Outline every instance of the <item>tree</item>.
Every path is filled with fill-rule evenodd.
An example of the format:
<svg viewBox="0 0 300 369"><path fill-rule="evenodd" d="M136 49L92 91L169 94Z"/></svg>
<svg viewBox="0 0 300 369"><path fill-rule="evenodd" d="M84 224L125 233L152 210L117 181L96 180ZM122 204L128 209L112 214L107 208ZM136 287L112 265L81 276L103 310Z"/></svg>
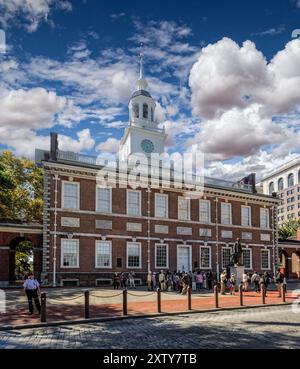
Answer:
<svg viewBox="0 0 300 369"><path fill-rule="evenodd" d="M0 156L0 218L13 220L32 221L42 221L43 199L43 170L37 167L34 162L25 157L19 158L15 157L11 151L4 151Z"/></svg>
<svg viewBox="0 0 300 369"><path fill-rule="evenodd" d="M290 219L278 227L278 236L280 241L284 241L291 237L295 237L297 232L297 228L300 226L300 219Z"/></svg>

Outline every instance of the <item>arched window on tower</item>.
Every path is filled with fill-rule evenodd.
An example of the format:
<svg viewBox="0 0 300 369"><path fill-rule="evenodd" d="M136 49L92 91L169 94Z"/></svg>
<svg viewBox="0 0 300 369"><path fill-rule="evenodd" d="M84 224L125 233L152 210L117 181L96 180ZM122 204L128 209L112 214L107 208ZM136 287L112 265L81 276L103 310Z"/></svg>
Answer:
<svg viewBox="0 0 300 369"><path fill-rule="evenodd" d="M137 118L139 118L139 104L137 103L136 102L133 106L134 117Z"/></svg>
<svg viewBox="0 0 300 369"><path fill-rule="evenodd" d="M269 187L269 194L271 195L274 191L274 182L270 182Z"/></svg>
<svg viewBox="0 0 300 369"><path fill-rule="evenodd" d="M278 184L278 191L282 191L284 187L284 182L282 176L280 179L279 177Z"/></svg>
<svg viewBox="0 0 300 369"><path fill-rule="evenodd" d="M153 123L154 119L154 110L152 106L151 108L151 120ZM300 174L300 171L299 172Z"/></svg>
<svg viewBox="0 0 300 369"><path fill-rule="evenodd" d="M288 187L290 187L294 185L294 176L291 172L288 176Z"/></svg>
<svg viewBox="0 0 300 369"><path fill-rule="evenodd" d="M148 117L148 106L145 102L143 105L143 118L147 119Z"/></svg>

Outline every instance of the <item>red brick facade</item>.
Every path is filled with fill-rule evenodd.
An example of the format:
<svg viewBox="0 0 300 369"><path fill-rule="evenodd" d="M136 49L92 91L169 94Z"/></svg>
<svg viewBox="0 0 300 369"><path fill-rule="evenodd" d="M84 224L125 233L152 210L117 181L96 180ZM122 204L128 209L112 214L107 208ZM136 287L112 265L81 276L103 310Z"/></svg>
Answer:
<svg viewBox="0 0 300 369"><path fill-rule="evenodd" d="M240 237L243 247L252 249L252 267L249 272L256 270L261 272L261 249L269 250L270 263L268 271L274 273L274 264L277 260L277 250L274 214L276 214L277 200L272 197L255 193L248 193L236 190L215 188L206 185L203 198L210 201L210 223L206 224L199 223L199 198L192 198L190 204L190 220L184 221L178 220L178 197L183 195L183 191L167 188L162 190L152 189L150 193L150 214L148 218L148 194L146 189L141 189L141 216L135 217L127 215L127 196L125 188L112 188L112 211L109 215L96 212L96 168L91 168L47 160L44 164L45 172L45 208L43 278L51 283L53 279L53 265L54 247L56 242L56 259L55 272L57 285L62 284L62 280L75 279L82 285L95 285L96 279L111 278L113 272L127 272L134 269L137 278L145 279L149 266L148 253L150 249L150 270L157 271L162 268L155 268L155 243L163 243L168 245L168 269L172 271L178 269L177 260L178 245L190 246L191 270L202 269L200 262L200 246L210 246L210 267L213 272L222 271L222 247L229 247ZM62 181L80 182L80 203L79 210L62 209ZM61 239L79 240L79 268L62 267L61 262ZM112 248L111 261L111 268L95 268L95 240L102 240L111 241ZM141 242L141 268L127 268L127 242ZM154 199L155 194L161 191L168 196L168 219L155 218ZM232 225L221 225L221 202L231 202L232 214ZM251 227L241 226L241 205L251 206ZM260 208L269 208L269 229L260 228ZM62 225L61 217L79 218L79 226L73 227ZM111 229L96 228L96 220L105 220L113 222ZM141 223L141 231L127 231L127 222ZM156 233L155 225L168 225L168 233ZM199 236L199 228L206 228L211 229L211 237ZM222 230L232 231L232 237L223 239ZM186 227L191 234L181 234L176 227ZM251 239L243 239L244 232L251 233ZM57 184L57 199L55 195L55 188Z"/></svg>

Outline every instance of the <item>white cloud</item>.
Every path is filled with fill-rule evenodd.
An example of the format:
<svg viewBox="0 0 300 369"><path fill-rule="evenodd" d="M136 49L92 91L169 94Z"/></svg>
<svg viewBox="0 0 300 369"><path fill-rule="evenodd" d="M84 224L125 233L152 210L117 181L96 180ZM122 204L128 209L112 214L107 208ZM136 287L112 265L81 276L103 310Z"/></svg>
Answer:
<svg viewBox="0 0 300 369"><path fill-rule="evenodd" d="M120 140L111 137L106 140L106 141L101 143L97 145L96 150L101 152L114 153L118 152L119 148Z"/></svg>
<svg viewBox="0 0 300 369"><path fill-rule="evenodd" d="M264 36L272 36L284 33L286 31L285 26L282 25L276 28L277 27L275 27L267 29L267 30L256 33L251 34L253 35Z"/></svg>
<svg viewBox="0 0 300 369"><path fill-rule="evenodd" d="M19 25L22 24L28 32L33 32L37 30L39 23L43 21L47 21L47 19L53 8L54 9L60 9L64 11L68 11L72 10L72 6L70 2L66 0L0 0L0 24L6 28L10 26L15 23ZM24 21L20 22L20 18L23 18Z"/></svg>
<svg viewBox="0 0 300 369"><path fill-rule="evenodd" d="M91 136L90 130L87 128L76 133L78 140L76 140L68 136L63 135L59 134L58 137L58 141L59 149L66 151L80 152L92 149L95 145L95 141Z"/></svg>

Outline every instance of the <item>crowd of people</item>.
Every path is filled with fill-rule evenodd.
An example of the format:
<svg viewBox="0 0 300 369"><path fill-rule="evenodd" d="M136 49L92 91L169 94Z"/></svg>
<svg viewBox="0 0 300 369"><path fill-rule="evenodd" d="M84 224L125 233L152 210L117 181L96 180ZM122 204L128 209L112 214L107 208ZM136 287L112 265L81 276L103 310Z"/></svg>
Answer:
<svg viewBox="0 0 300 369"><path fill-rule="evenodd" d="M244 292L248 292L250 285L253 285L256 293L260 293L263 288L265 292L265 296L267 296L268 286L269 288L270 283L275 282L278 292L278 296L281 297L281 291L283 285L285 292L287 288L287 282L286 278L282 272L278 269L276 274L273 278L267 270L262 274L257 273L256 271L250 276L248 272L244 272L241 279L242 288ZM220 276L221 294L225 294L227 289L229 289L231 295L234 295L236 288L236 276L232 273L228 277L228 271L224 270Z"/></svg>

